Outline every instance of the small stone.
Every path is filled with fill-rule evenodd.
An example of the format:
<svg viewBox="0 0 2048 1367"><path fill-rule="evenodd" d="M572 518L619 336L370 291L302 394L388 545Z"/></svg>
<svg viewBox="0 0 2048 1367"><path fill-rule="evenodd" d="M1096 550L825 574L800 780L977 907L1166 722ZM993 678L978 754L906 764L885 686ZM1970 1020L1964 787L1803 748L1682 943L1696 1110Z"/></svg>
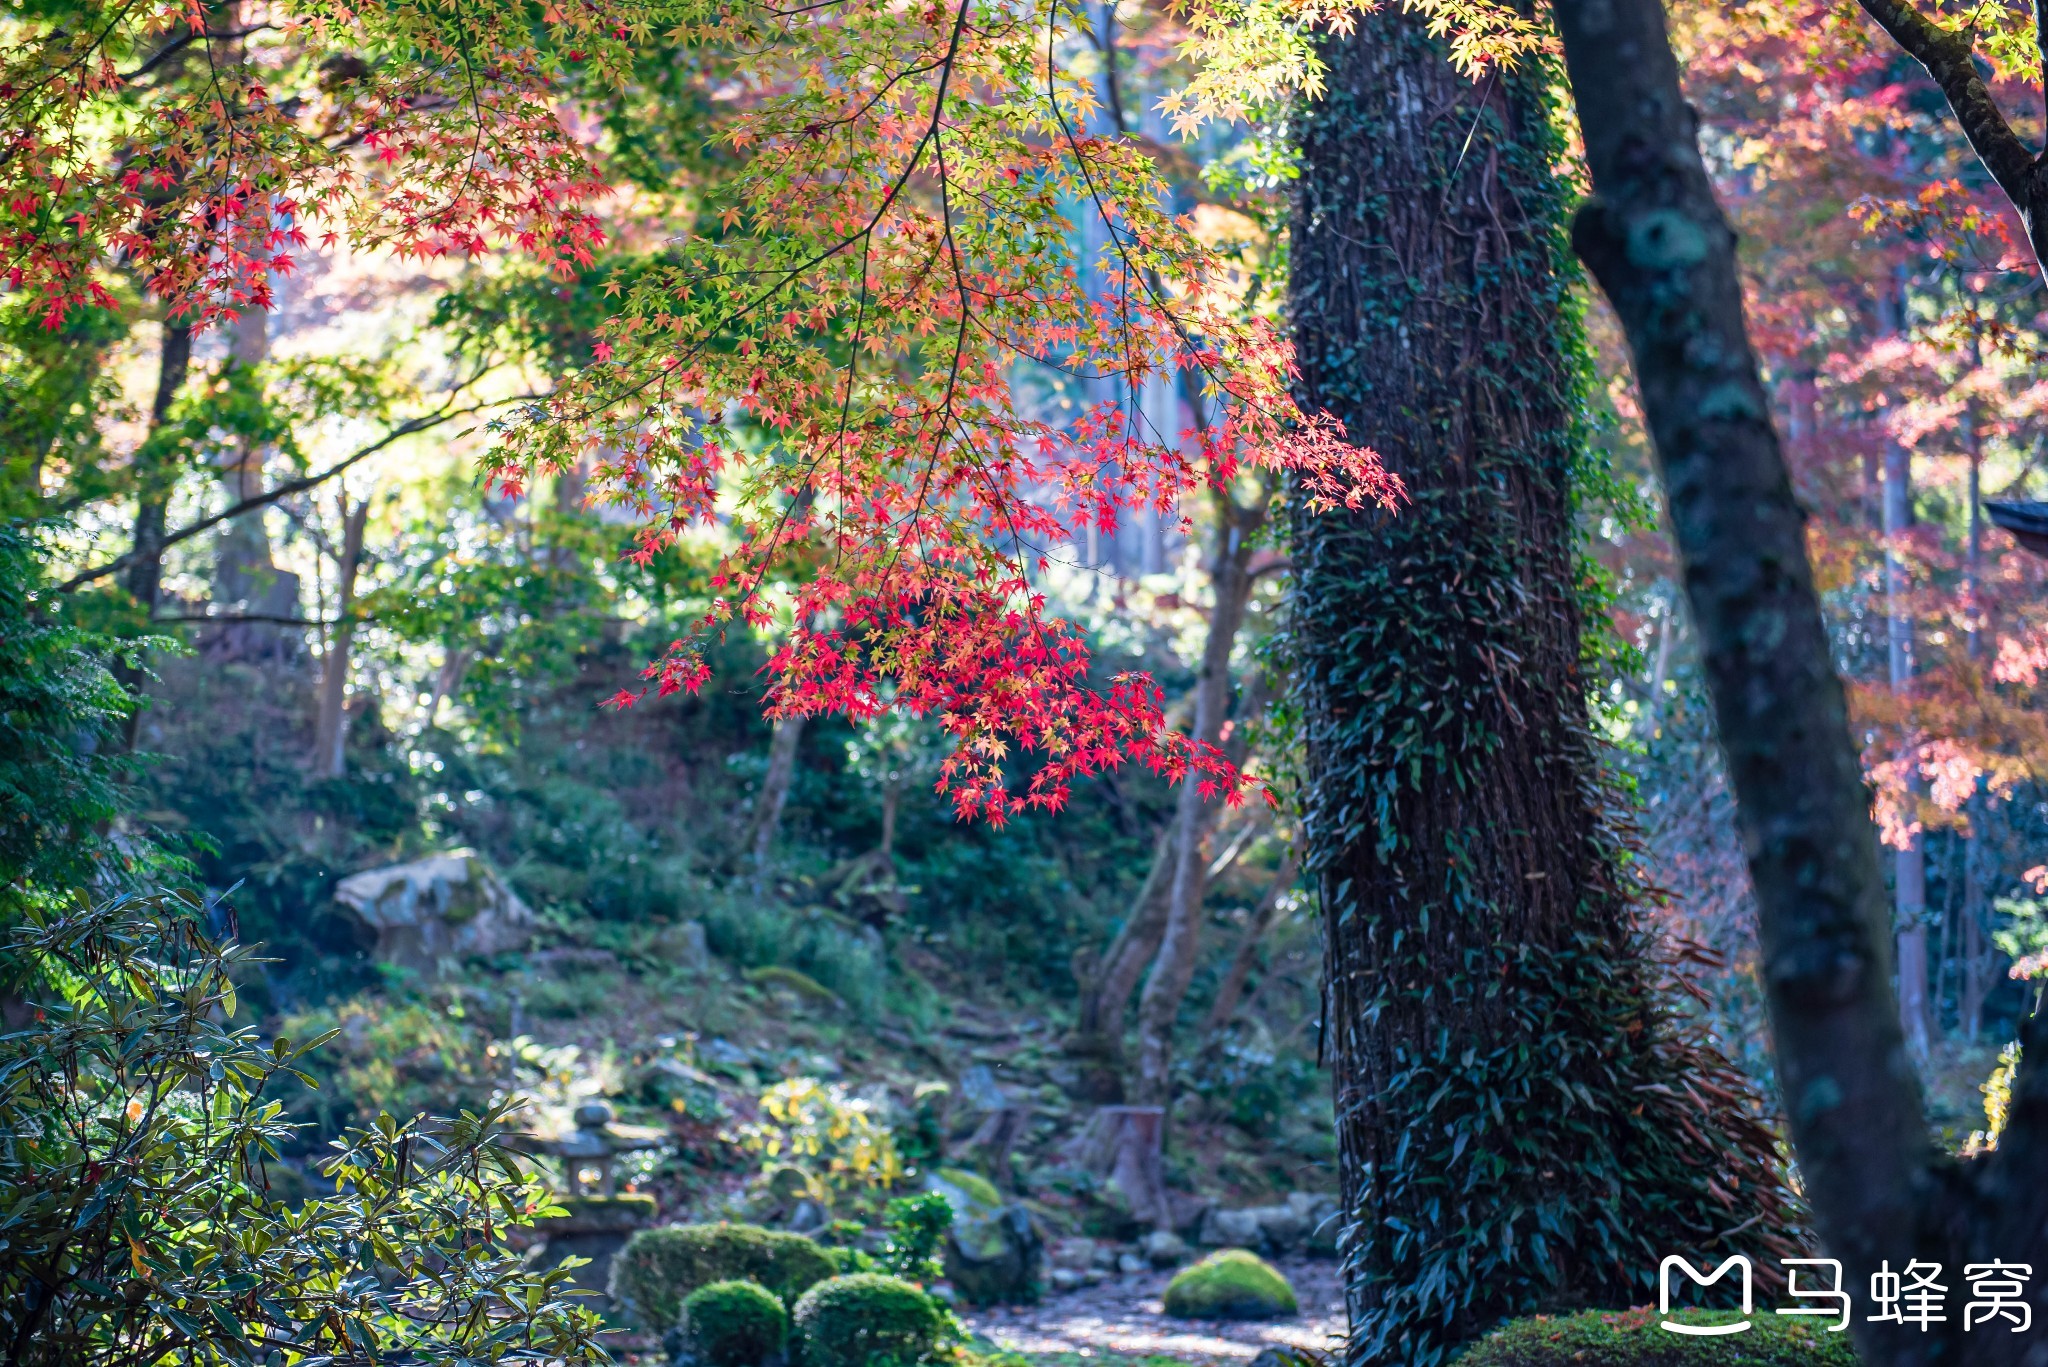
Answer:
<svg viewBox="0 0 2048 1367"><path fill-rule="evenodd" d="M1257 1250L1265 1245L1265 1237L1257 1211L1216 1209L1210 1211L1199 1232L1199 1242L1206 1246L1247 1248Z"/></svg>
<svg viewBox="0 0 2048 1367"><path fill-rule="evenodd" d="M1098 1245L1095 1240L1083 1237L1057 1239L1050 1246L1048 1260L1053 1267L1078 1271L1084 1270L1099 1261Z"/></svg>
<svg viewBox="0 0 2048 1367"><path fill-rule="evenodd" d="M1050 1274L1050 1282L1054 1292L1065 1293L1077 1290L1085 1283L1082 1272L1066 1267L1055 1267Z"/></svg>
<svg viewBox="0 0 2048 1367"><path fill-rule="evenodd" d="M1090 1267L1081 1274L1085 1285L1093 1287L1102 1283L1108 1278L1105 1271L1097 1267Z"/></svg>
<svg viewBox="0 0 2048 1367"><path fill-rule="evenodd" d="M1178 1236L1169 1231L1155 1230L1146 1236L1141 1244L1142 1253L1152 1268L1162 1269L1172 1267L1185 1260L1189 1251L1185 1242Z"/></svg>
<svg viewBox="0 0 2048 1367"><path fill-rule="evenodd" d="M1118 1255L1117 1268L1123 1275L1135 1275L1148 1271L1150 1266L1144 1258L1136 1254L1126 1252Z"/></svg>

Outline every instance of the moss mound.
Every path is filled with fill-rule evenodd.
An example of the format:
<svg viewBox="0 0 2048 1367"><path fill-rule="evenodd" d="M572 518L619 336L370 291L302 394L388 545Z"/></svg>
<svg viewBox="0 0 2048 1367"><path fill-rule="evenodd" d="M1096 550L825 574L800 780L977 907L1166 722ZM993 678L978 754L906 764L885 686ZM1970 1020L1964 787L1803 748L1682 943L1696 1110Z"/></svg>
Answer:
<svg viewBox="0 0 2048 1367"><path fill-rule="evenodd" d="M793 1317L804 1367L867 1367L878 1363L913 1364L929 1360L938 1344L945 1322L937 1303L911 1283L880 1274L853 1274L818 1283L798 1301Z"/></svg>
<svg viewBox="0 0 2048 1367"><path fill-rule="evenodd" d="M1297 1313L1297 1297L1284 1277L1263 1259L1244 1249L1224 1249L1182 1270L1170 1281L1164 1296L1164 1312L1173 1317L1248 1320L1276 1318Z"/></svg>
<svg viewBox="0 0 2048 1367"><path fill-rule="evenodd" d="M807 1238L746 1225L723 1223L656 1228L636 1233L613 1260L607 1290L615 1305L643 1329L659 1331L677 1323L684 1299L699 1288L718 1281L751 1281L765 1288L788 1305L814 1285L832 1276L835 1269L825 1250Z"/></svg>
<svg viewBox="0 0 2048 1367"><path fill-rule="evenodd" d="M1824 1320L1777 1316L1766 1309L1749 1315L1750 1330L1720 1337L1684 1336L1660 1329L1659 1316L1646 1308L1619 1312L1586 1312L1568 1316L1531 1318L1512 1322L1480 1341L1459 1362L1459 1367L1856 1367L1857 1359L1847 1333L1827 1333ZM1690 1324L1727 1324L1741 1318L1733 1313L1685 1311L1671 1317Z"/></svg>
<svg viewBox="0 0 2048 1367"><path fill-rule="evenodd" d="M766 1288L749 1280L723 1280L702 1286L685 1297L680 1324L682 1341L690 1353L710 1367L759 1367L770 1355L782 1352L788 1333L788 1315L781 1300Z"/></svg>

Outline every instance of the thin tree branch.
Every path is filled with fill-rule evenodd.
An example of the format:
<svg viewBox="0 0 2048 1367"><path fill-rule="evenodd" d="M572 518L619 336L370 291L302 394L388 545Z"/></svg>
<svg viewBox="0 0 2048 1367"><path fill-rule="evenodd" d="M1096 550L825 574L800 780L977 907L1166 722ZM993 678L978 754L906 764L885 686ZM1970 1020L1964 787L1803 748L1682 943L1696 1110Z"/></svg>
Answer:
<svg viewBox="0 0 2048 1367"><path fill-rule="evenodd" d="M267 491L249 497L163 537L157 548L161 551L244 514L319 485L409 435L428 430L450 420L502 404L545 399L546 395L525 394L457 409L447 409L401 423L378 440L322 470L278 485ZM102 565L83 571L57 586L56 592L67 593L118 572L133 560L132 551Z"/></svg>
<svg viewBox="0 0 2048 1367"><path fill-rule="evenodd" d="M1862 7L1896 42L1923 65L1945 95L1971 145L1999 185L2023 212L2027 211L2037 160L2014 132L1977 71L1972 33L1945 29L1922 14L1910 0L1858 0Z"/></svg>

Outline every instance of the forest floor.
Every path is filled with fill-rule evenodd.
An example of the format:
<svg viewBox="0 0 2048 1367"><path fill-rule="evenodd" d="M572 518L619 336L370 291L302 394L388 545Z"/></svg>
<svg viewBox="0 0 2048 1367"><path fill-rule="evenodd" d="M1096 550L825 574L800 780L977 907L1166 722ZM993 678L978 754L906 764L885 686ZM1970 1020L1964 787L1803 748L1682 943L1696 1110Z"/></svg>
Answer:
<svg viewBox="0 0 2048 1367"><path fill-rule="evenodd" d="M966 1311L961 1317L971 1331L1002 1349L1034 1357L1165 1357L1205 1367L1248 1361L1265 1348L1283 1346L1327 1351L1345 1327L1339 1263L1333 1260L1285 1259L1277 1264L1295 1290L1301 1309L1294 1318L1264 1322L1196 1321L1168 1319L1160 1302L1171 1271L1134 1274L1047 1298L1038 1306Z"/></svg>

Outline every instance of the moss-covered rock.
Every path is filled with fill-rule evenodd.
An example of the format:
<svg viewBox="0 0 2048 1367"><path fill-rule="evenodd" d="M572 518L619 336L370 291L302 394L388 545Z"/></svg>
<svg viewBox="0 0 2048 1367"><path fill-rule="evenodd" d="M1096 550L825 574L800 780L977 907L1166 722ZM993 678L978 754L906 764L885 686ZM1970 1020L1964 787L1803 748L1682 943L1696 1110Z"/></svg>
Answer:
<svg viewBox="0 0 2048 1367"><path fill-rule="evenodd" d="M1163 1298L1165 1313L1173 1317L1248 1320L1277 1318L1297 1313L1298 1303L1294 1291L1284 1277L1263 1259L1244 1249L1223 1249L1178 1272L1169 1284Z"/></svg>
<svg viewBox="0 0 2048 1367"><path fill-rule="evenodd" d="M660 1331L676 1323L684 1298L697 1289L715 1281L742 1280L759 1283L789 1305L815 1284L832 1276L835 1270L825 1250L807 1238L747 1225L723 1223L652 1228L635 1234L614 1259L607 1290L616 1308L644 1329Z"/></svg>
<svg viewBox="0 0 2048 1367"><path fill-rule="evenodd" d="M930 1360L939 1343L946 1322L936 1302L910 1282L879 1274L853 1274L820 1282L799 1299L793 1316L803 1367L877 1367L884 1363L906 1366Z"/></svg>
<svg viewBox="0 0 2048 1367"><path fill-rule="evenodd" d="M679 1325L682 1347L704 1367L760 1367L771 1355L781 1354L787 1337L789 1317L781 1299L757 1282L725 1279L698 1288L685 1298Z"/></svg>
<svg viewBox="0 0 2048 1367"><path fill-rule="evenodd" d="M1659 1316L1645 1308L1619 1312L1594 1312L1514 1321L1480 1341L1459 1362L1459 1367L1856 1367L1857 1359L1847 1333L1828 1333L1824 1320L1781 1317L1766 1311L1749 1315L1750 1330L1723 1336L1685 1336L1660 1329ZM1731 1312L1686 1312L1671 1317L1690 1324L1728 1324L1740 1318Z"/></svg>

